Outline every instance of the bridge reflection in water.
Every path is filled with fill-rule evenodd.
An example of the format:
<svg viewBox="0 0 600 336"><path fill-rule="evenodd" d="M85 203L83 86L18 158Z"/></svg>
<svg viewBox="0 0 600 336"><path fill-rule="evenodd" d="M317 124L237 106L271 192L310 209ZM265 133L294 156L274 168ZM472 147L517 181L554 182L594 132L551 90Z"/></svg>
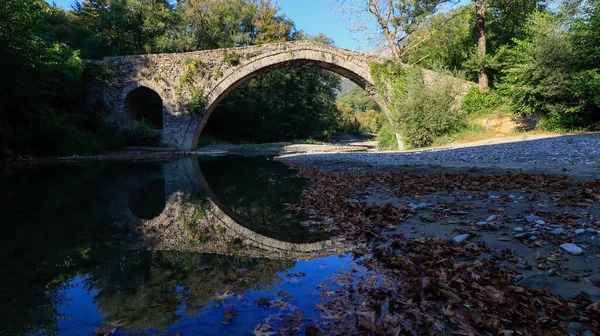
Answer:
<svg viewBox="0 0 600 336"><path fill-rule="evenodd" d="M0 237L0 271L7 275L0 284L0 335L60 334L69 335L92 334L97 325L119 326L120 330L141 334L158 334L164 331L187 334L228 334L221 326L223 306L234 303L241 307L264 296L274 299L279 291L289 292L295 299L294 304L312 310L316 298L311 296L312 291L338 268L343 259L333 255L343 250L328 231L300 225L308 216L284 209L286 201L292 203L298 200L307 183L282 164L260 158L227 157L207 159L184 159L162 162L111 162L72 166L40 166L0 178L6 187L1 197L5 207L3 233ZM253 330L257 322L273 313L273 310L247 309L229 327L241 330ZM301 280L287 277L300 272L305 273Z"/></svg>
<svg viewBox="0 0 600 336"><path fill-rule="evenodd" d="M137 247L150 250L210 253L225 255L234 255L274 259L307 260L338 253L344 250L337 239L326 239L331 235L321 232L310 232L309 228L304 228L303 235L297 236L288 228L299 229L300 223L285 223L288 229L284 232L263 234L259 231L266 231L254 222L252 218L244 218L228 208L211 187L204 175L197 159L186 158L162 164L164 179L154 181L154 192L161 198L164 194L165 203L163 211L152 219L134 210L136 203L131 201L133 193L129 196L130 220L136 223L142 239ZM164 181L164 193L157 192L156 181ZM284 220L294 220L299 218L284 218ZM269 183L267 178L263 183Z"/></svg>

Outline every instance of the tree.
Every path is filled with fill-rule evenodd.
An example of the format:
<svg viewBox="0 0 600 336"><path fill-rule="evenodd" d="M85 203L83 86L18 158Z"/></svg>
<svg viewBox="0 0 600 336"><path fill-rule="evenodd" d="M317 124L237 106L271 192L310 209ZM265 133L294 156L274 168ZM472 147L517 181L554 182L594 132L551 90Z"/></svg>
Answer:
<svg viewBox="0 0 600 336"><path fill-rule="evenodd" d="M501 59L505 65L503 72L504 77L499 87L504 94L511 98L514 111L522 115L538 114L553 119L555 125L564 124L570 118L569 124L578 123L574 107L577 105L571 88L571 75L574 71L574 58L572 46L569 39L568 28L560 18L547 12L540 12L532 14L526 23L526 35L520 39L514 39L515 46L511 48L505 48Z"/></svg>
<svg viewBox="0 0 600 336"><path fill-rule="evenodd" d="M488 67L489 60L487 47L488 43L488 37L486 25L487 18L490 14L490 9L495 13L497 21L507 21L511 23L500 30L506 32L510 31L514 32L515 28L521 26L523 22L523 18L535 11L543 7L545 0L474 0L477 32L477 51L478 77L478 83L480 92L487 92L489 88Z"/></svg>
<svg viewBox="0 0 600 336"><path fill-rule="evenodd" d="M387 44L397 62L402 62L406 54L413 49L417 48L429 38L429 34L421 35L415 34L428 19L432 15L439 11L443 4L453 3L456 0L343 0L339 0L342 11L354 17L363 18L365 13L375 19L377 29ZM359 29L365 29L365 25L359 24ZM422 61L418 60L415 63Z"/></svg>

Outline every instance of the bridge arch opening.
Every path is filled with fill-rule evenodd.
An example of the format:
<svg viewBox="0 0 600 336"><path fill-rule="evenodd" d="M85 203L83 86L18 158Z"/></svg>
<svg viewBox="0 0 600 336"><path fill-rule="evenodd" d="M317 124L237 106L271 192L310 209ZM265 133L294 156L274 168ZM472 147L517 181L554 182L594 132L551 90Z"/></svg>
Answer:
<svg viewBox="0 0 600 336"><path fill-rule="evenodd" d="M165 194L165 180L162 178L157 178L146 182L137 189L129 193L128 198L128 207L132 214L141 219L150 220L159 216L164 210L166 205Z"/></svg>
<svg viewBox="0 0 600 336"><path fill-rule="evenodd" d="M163 128L163 102L161 97L156 91L144 86L140 86L128 93L128 94L125 100L125 117L124 126L129 129L135 128L137 124L143 120L145 122L151 127L158 130Z"/></svg>
<svg viewBox="0 0 600 336"><path fill-rule="evenodd" d="M244 84L248 83L253 78L264 75L274 70L288 68L304 68L326 70L348 80L366 92L369 97L373 100L378 107L377 110L386 114L385 106L380 101L370 75L370 70L368 66L352 64L344 60L337 59L333 56L334 61L320 53L313 58L304 56L298 58L280 57L273 57L266 59L261 59L260 63L260 67L252 63L242 66L242 68L226 76L212 91L208 93L208 102L205 115L200 122L194 136L192 148L197 147L199 137L219 105L235 90Z"/></svg>

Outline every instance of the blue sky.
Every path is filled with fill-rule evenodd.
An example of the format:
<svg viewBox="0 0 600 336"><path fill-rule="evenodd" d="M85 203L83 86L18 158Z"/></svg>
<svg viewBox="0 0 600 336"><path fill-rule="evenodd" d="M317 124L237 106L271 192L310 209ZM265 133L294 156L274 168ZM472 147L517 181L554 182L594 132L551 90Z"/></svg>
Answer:
<svg viewBox="0 0 600 336"><path fill-rule="evenodd" d="M365 33L350 32L351 24L342 22L340 14L336 10L336 0L277 0L275 1L284 13L295 22L297 28L303 30L311 35L322 33L333 39L336 45L340 47L355 50L367 50L374 48L366 44ZM50 3L55 2L58 6L69 9L75 0L45 0Z"/></svg>

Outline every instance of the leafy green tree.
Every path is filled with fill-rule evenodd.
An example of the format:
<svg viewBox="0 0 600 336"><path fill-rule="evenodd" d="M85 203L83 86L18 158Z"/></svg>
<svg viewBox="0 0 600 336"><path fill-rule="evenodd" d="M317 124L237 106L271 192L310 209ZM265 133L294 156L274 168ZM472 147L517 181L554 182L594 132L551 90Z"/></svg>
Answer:
<svg viewBox="0 0 600 336"><path fill-rule="evenodd" d="M550 117L557 122L565 121L565 117L569 116L576 117L576 105L571 87L571 75L575 68L573 50L569 38L567 26L560 18L547 12L539 12L531 15L525 27L526 33L525 37L521 39L514 39L515 48L505 48L503 59L505 65L503 81L499 86L502 93L511 98L513 108L518 114L527 115L535 113ZM569 123L577 123L573 118Z"/></svg>

